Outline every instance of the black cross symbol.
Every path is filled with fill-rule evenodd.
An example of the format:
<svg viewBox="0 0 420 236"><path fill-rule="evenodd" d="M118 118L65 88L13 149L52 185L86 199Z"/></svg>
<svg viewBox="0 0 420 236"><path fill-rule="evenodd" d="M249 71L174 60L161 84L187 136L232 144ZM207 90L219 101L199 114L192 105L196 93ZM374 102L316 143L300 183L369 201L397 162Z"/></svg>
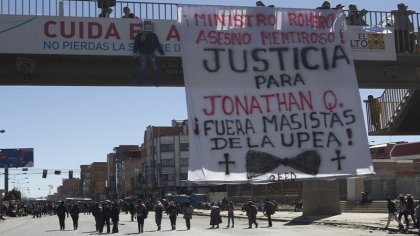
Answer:
<svg viewBox="0 0 420 236"><path fill-rule="evenodd" d="M220 164L225 164L225 174L228 175L230 174L229 168L229 164L235 164L235 161L229 161L229 154L227 153L225 153L224 156L225 161L220 161L218 162L220 166Z"/></svg>
<svg viewBox="0 0 420 236"><path fill-rule="evenodd" d="M340 151L338 150L336 150L336 156L337 156L336 158L332 158L331 161L337 161L338 163L338 169L336 170L340 170L342 169L341 166L341 160L342 160L347 158L344 156L340 157Z"/></svg>

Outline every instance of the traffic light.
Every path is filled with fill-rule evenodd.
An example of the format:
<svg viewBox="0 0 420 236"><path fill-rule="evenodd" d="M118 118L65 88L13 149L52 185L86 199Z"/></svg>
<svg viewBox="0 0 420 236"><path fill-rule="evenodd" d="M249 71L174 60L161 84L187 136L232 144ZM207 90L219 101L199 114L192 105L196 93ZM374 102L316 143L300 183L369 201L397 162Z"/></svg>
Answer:
<svg viewBox="0 0 420 236"><path fill-rule="evenodd" d="M42 173L42 178L46 178L47 176L47 172L48 172L45 168Z"/></svg>
<svg viewBox="0 0 420 236"><path fill-rule="evenodd" d="M61 173L61 171L59 170L55 170L54 173L56 175L60 175Z"/></svg>
<svg viewBox="0 0 420 236"><path fill-rule="evenodd" d="M69 172L69 179L73 179L73 171L71 169Z"/></svg>

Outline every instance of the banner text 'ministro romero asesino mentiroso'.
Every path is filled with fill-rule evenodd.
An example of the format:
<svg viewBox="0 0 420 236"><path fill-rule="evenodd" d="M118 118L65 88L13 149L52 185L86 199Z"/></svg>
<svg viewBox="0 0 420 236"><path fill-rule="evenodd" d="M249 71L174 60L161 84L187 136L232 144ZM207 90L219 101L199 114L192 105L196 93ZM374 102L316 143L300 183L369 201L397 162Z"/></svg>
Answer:
<svg viewBox="0 0 420 236"><path fill-rule="evenodd" d="M181 35L182 58L190 125L190 146L189 181L214 183L269 182L296 179L322 178L373 174L373 171L349 40L346 35L345 15L340 11L330 10L309 10L254 7L234 7L185 5L180 7L179 16Z"/></svg>

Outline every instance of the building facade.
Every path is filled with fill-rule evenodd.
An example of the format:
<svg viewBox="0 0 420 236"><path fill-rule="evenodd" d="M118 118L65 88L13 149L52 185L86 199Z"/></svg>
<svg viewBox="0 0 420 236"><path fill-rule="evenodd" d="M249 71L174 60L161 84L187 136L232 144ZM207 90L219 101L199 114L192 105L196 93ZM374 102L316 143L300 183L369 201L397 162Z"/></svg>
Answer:
<svg viewBox="0 0 420 236"><path fill-rule="evenodd" d="M135 189L140 187L136 182L140 173L141 161L142 161L141 150L138 145L121 145L114 149L115 155L115 168L116 188L116 192L117 198L121 199L135 195L135 193L141 191Z"/></svg>
<svg viewBox="0 0 420 236"><path fill-rule="evenodd" d="M173 119L172 126L147 126L144 137L144 151L146 156L145 165L143 166L144 180L147 184L147 193L150 195L158 195L155 197L162 197L166 194L171 193L184 193L188 187L187 183L189 156L189 148L188 125L187 120L178 121Z"/></svg>
<svg viewBox="0 0 420 236"><path fill-rule="evenodd" d="M58 199L63 200L67 198L73 198L80 197L81 195L80 188L79 188L81 180L77 178L72 178L74 179L63 179L62 184L62 185L57 188Z"/></svg>

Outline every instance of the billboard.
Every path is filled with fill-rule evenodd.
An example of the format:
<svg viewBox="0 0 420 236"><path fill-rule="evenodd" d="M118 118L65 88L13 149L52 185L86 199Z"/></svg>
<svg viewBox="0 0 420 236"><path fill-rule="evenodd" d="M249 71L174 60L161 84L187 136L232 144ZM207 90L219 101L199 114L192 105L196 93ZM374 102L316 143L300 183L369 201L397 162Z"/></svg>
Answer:
<svg viewBox="0 0 420 236"><path fill-rule="evenodd" d="M99 18L42 16L0 15L0 35L2 42L0 46L0 54L9 53L67 55L89 55L112 56L132 56L135 36L143 26L139 19L121 19ZM354 60L396 61L394 34L392 28L377 26L348 26L347 34L349 38ZM154 30L167 57L180 57L182 52L180 41L184 35L180 31L178 22L170 20L151 20L154 25ZM321 44L330 39L331 34L325 34L321 36L289 33L265 35L267 43L275 43L280 38L290 41L299 41L304 42L314 40ZM213 32L205 37L201 36L200 40L205 40L209 43L221 43L220 34ZM194 43L187 34L186 38L188 43ZM301 15L296 15L295 21L302 20ZM227 40L235 41L237 34ZM341 34L338 39L343 39ZM239 22L240 18L235 20Z"/></svg>
<svg viewBox="0 0 420 236"><path fill-rule="evenodd" d="M21 148L17 149L0 149L0 168L13 167L33 167L34 165L34 161L33 148Z"/></svg>

